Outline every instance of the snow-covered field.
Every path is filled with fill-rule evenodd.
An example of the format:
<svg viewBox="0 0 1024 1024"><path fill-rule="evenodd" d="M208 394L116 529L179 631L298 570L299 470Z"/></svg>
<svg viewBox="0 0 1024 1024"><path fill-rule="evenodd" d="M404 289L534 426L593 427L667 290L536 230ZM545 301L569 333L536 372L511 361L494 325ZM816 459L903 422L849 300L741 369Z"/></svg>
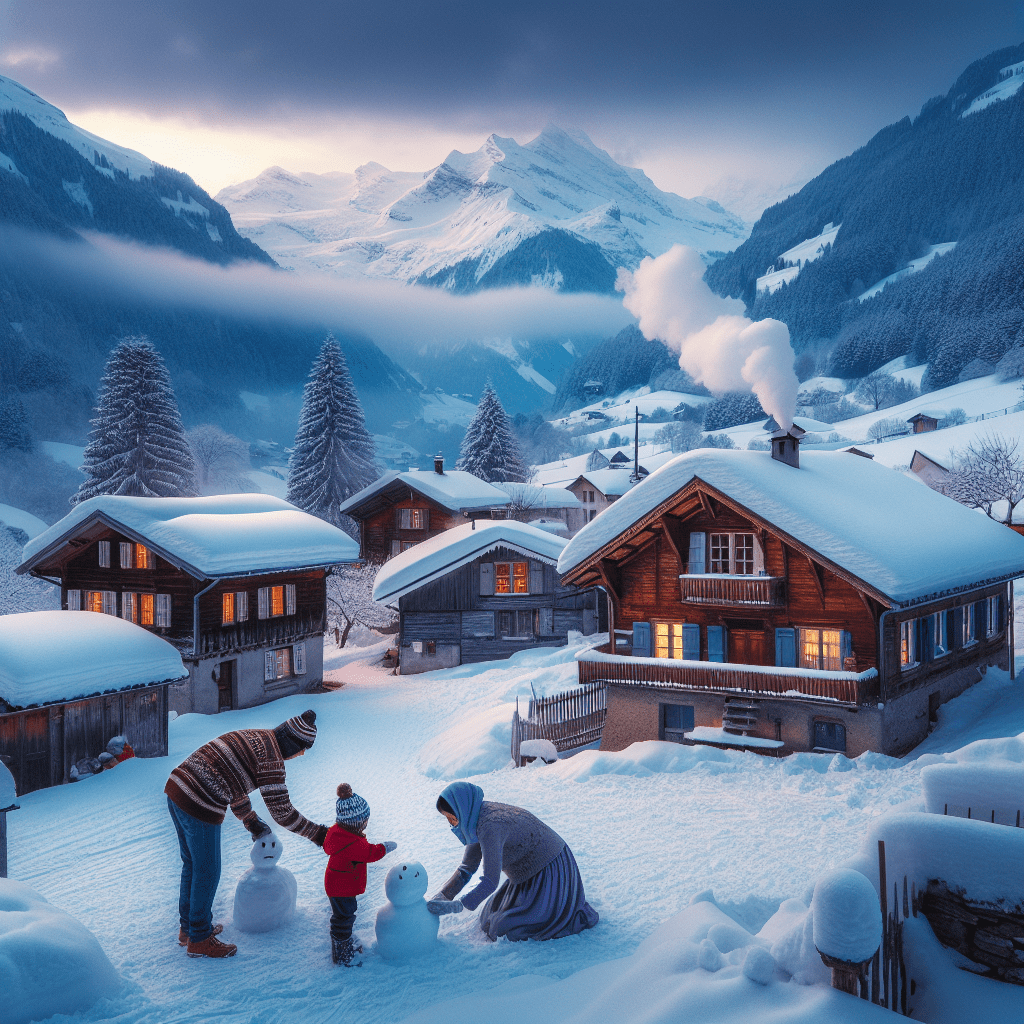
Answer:
<svg viewBox="0 0 1024 1024"><path fill-rule="evenodd" d="M775 981L765 988L732 965L710 974L697 965L701 929L724 920L710 903L686 909L692 897L710 888L719 906L753 934L790 897L806 900L815 877L855 853L871 824L894 806L923 807L919 765L914 760L801 754L785 759L651 742L614 754L590 750L545 768L512 769L508 757L509 719L516 696L567 689L575 680L574 648L522 652L510 661L395 678L376 664L387 642L369 648L325 651L327 675L346 684L335 692L287 698L263 707L213 716L188 715L171 722L169 758L129 761L96 778L27 795L10 818L10 876L29 885L92 930L125 983L118 994L67 1020L159 1024L363 1021L616 1020L668 1022L703 1006L698 1020L879 1021L884 1011L825 989ZM230 921L235 882L249 866L249 837L230 816L223 830L224 869L214 913L240 953L226 961L190 960L176 944L177 848L162 789L170 768L205 741L228 729L273 726L310 706L318 712L319 739L308 756L289 764L288 781L295 805L315 820L331 821L335 786L346 780L372 805L369 839L396 839L399 851L373 866L355 929L367 952L358 971L330 965L327 902L322 892L323 853L285 832L283 863L299 880L298 915L282 929L262 935L241 935ZM458 864L461 848L432 806L447 779L471 776L489 798L527 806L559 831L575 851L599 925L589 933L549 943L488 943L468 913L442 919L440 950L432 960L396 966L373 955L373 922L387 870L399 857L422 861L434 890ZM994 669L977 687L940 710L940 725L918 751L942 757L970 741L1024 733L1022 686ZM932 1024L965 1019L939 1015Z"/></svg>

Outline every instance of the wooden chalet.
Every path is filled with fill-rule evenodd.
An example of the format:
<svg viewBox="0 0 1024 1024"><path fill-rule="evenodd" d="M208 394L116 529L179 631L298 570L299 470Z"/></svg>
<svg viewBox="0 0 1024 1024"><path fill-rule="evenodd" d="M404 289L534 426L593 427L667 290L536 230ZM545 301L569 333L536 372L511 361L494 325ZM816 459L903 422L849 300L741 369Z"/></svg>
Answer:
<svg viewBox="0 0 1024 1024"><path fill-rule="evenodd" d="M94 497L77 505L70 514L27 543L19 570L50 581L61 587L61 608L116 615L170 641L180 652L189 670L188 679L170 688L170 708L180 713L207 713L252 706L314 687L322 680L322 637L326 623L326 576L333 566L357 560L356 543L341 530L265 493L191 498Z"/></svg>
<svg viewBox="0 0 1024 1024"><path fill-rule="evenodd" d="M505 491L465 471L445 470L442 456L434 459L434 471L411 470L407 472L389 471L341 504L341 512L355 520L359 527L359 558L375 563L380 563L421 542L472 519L490 518L494 515L504 516L511 499Z"/></svg>
<svg viewBox="0 0 1024 1024"><path fill-rule="evenodd" d="M465 523L390 559L378 572L373 593L374 599L400 608L399 671L403 675L504 658L524 649L565 645L570 629L588 634L598 631L601 610L596 589L562 585L554 566L567 541L528 524L506 519Z"/></svg>
<svg viewBox="0 0 1024 1024"><path fill-rule="evenodd" d="M978 681L990 665L1007 667L1012 621L1009 581L1024 573L1024 542L1010 530L888 468L844 452L800 453L796 435L777 430L771 452L699 450L683 454L644 480L569 542L558 563L564 583L605 588L615 643L580 656L579 682L608 684L608 712L602 748L620 749L635 741L656 738L785 752L801 750L901 754L923 740L939 706Z"/></svg>
<svg viewBox="0 0 1024 1024"><path fill-rule="evenodd" d="M160 757L168 754L168 689L188 676L176 647L152 633L126 621L96 614L61 611L43 611L0 616L0 758L14 777L18 795L70 781L72 765L83 757L98 757L113 737L124 735L138 757Z"/></svg>
<svg viewBox="0 0 1024 1024"><path fill-rule="evenodd" d="M626 468L606 468L586 471L565 488L578 499L582 507L582 516L584 523L590 522L602 511L616 501L632 487L634 483L630 470Z"/></svg>

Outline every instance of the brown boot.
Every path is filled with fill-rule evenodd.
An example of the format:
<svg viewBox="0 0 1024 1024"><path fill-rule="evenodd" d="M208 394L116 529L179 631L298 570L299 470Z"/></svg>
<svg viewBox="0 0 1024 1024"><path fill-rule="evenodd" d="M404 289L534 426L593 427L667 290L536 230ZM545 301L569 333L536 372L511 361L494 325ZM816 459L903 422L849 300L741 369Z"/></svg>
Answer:
<svg viewBox="0 0 1024 1024"><path fill-rule="evenodd" d="M187 929L181 928L179 931L178 940L179 946L185 947L188 943L189 937ZM223 930L223 925L219 923L214 925L211 934L215 936L220 934Z"/></svg>
<svg viewBox="0 0 1024 1024"><path fill-rule="evenodd" d="M189 957L208 957L219 958L235 956L237 950L237 946L220 941L215 935L212 934L200 942L189 941L186 950Z"/></svg>

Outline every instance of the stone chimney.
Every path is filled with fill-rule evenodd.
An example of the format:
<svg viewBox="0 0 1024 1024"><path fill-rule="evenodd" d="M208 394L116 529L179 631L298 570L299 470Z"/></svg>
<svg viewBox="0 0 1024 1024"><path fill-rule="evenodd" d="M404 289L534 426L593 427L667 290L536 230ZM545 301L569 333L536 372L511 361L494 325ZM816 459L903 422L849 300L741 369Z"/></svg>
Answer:
<svg viewBox="0 0 1024 1024"><path fill-rule="evenodd" d="M795 468L799 468L799 445L805 431L795 424L788 431L780 428L772 431L770 436L771 454L773 459Z"/></svg>
<svg viewBox="0 0 1024 1024"><path fill-rule="evenodd" d="M444 471L444 461L442 453L438 453L434 458L434 472L439 475L443 475Z"/></svg>

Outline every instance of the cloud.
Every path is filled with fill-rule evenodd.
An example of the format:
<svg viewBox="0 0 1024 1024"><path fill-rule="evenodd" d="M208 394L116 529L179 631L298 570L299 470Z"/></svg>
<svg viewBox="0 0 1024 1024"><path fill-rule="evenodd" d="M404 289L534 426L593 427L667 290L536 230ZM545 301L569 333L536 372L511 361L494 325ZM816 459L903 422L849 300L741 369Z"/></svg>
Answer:
<svg viewBox="0 0 1024 1024"><path fill-rule="evenodd" d="M62 241L17 230L0 228L0 257L58 278L68 287L88 295L100 290L109 295L234 316L255 317L366 335L387 351L433 343L513 338L611 336L633 320L617 297L561 294L540 287L492 290L469 296L456 296L444 291L385 281L335 279L322 275L289 273L253 263L235 263L225 268L165 250L124 242L102 235L89 235L87 244Z"/></svg>
<svg viewBox="0 0 1024 1024"><path fill-rule="evenodd" d="M622 304L637 317L641 331L650 340L661 340L679 355L679 365L713 392L751 389L764 407L782 426L791 427L799 384L793 368L794 355L786 325L774 319L753 322L745 317L741 301L717 297L703 281L704 265L695 250L677 244L657 259L645 258L634 273L621 269L615 287L626 294Z"/></svg>
<svg viewBox="0 0 1024 1024"><path fill-rule="evenodd" d="M28 46L19 48L10 49L0 52L0 67L12 70L30 68L44 70L60 61L60 54L52 49L40 46Z"/></svg>

